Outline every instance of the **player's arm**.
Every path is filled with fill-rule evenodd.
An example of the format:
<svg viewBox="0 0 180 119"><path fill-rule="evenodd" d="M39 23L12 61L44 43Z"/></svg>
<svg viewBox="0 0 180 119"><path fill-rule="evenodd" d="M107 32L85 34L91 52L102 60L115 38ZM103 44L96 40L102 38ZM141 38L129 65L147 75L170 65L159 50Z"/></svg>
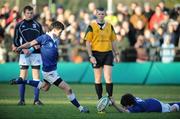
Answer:
<svg viewBox="0 0 180 119"><path fill-rule="evenodd" d="M114 41L112 41L112 48L114 55L117 55L115 56L119 55L119 53L118 49L116 45L116 42Z"/></svg>
<svg viewBox="0 0 180 119"><path fill-rule="evenodd" d="M90 41L86 41L86 48L88 52L89 57L93 56L92 55L92 52L91 45Z"/></svg>
<svg viewBox="0 0 180 119"><path fill-rule="evenodd" d="M126 109L117 105L114 100L115 99L110 98L112 99L110 99L114 108L119 112L124 112L129 113L129 110Z"/></svg>
<svg viewBox="0 0 180 119"><path fill-rule="evenodd" d="M124 112L129 113L129 110L126 109L122 107L118 106L115 104L113 104L113 108L114 106L115 108L118 112Z"/></svg>
<svg viewBox="0 0 180 119"><path fill-rule="evenodd" d="M19 42L20 36L18 29L19 29L19 25L18 24L15 26L14 35L12 47L12 51L16 51L17 47L19 46Z"/></svg>
<svg viewBox="0 0 180 119"><path fill-rule="evenodd" d="M39 43L35 40L34 40L30 42L28 42L22 45L17 48L17 51L21 51L23 49L31 48L32 47L33 49L33 45L34 46Z"/></svg>
<svg viewBox="0 0 180 119"><path fill-rule="evenodd" d="M87 49L90 61L92 64L96 65L96 63L97 63L95 58L92 53L91 42L93 38L93 30L91 26L89 25L86 32L85 36L86 44L86 49Z"/></svg>
<svg viewBox="0 0 180 119"><path fill-rule="evenodd" d="M120 62L120 54L116 45L116 42L114 41L112 41L112 48L115 60L115 62Z"/></svg>

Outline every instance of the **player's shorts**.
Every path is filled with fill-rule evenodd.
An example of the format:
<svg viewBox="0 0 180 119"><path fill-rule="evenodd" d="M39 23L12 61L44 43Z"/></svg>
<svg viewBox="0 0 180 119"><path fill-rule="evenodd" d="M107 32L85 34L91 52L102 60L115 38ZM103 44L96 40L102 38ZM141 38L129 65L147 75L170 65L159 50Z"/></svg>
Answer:
<svg viewBox="0 0 180 119"><path fill-rule="evenodd" d="M59 73L58 75L57 70L53 70L55 71L46 72L42 71L43 79L47 81L51 84L53 84L56 80L60 78Z"/></svg>
<svg viewBox="0 0 180 119"><path fill-rule="evenodd" d="M94 69L95 68L99 68L105 66L103 65L108 65L113 66L113 62L114 58L112 51L103 52L93 51L92 52L93 56L96 58L97 64L96 65L92 65Z"/></svg>
<svg viewBox="0 0 180 119"><path fill-rule="evenodd" d="M19 65L24 66L38 66L42 64L42 61L41 54L32 54L29 56L24 55L26 54L20 54L19 61Z"/></svg>
<svg viewBox="0 0 180 119"><path fill-rule="evenodd" d="M160 102L162 108L162 112L170 112L171 110L171 106L168 104L164 103L160 101Z"/></svg>

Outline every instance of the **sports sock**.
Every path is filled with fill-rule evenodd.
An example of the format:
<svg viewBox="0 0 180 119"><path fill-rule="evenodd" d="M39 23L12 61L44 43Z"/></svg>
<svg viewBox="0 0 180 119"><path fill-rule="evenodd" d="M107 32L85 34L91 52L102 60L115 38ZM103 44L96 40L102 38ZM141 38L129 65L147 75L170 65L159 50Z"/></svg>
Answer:
<svg viewBox="0 0 180 119"><path fill-rule="evenodd" d="M27 80L23 80L25 81L25 84L35 87L38 87L38 85L40 81Z"/></svg>
<svg viewBox="0 0 180 119"><path fill-rule="evenodd" d="M96 82L95 85L96 93L98 97L99 100L102 96L103 88L102 87L102 83L97 84Z"/></svg>
<svg viewBox="0 0 180 119"><path fill-rule="evenodd" d="M171 103L167 103L172 106L174 106L172 105L176 106L176 107L179 112L180 108L180 102L175 102Z"/></svg>
<svg viewBox="0 0 180 119"><path fill-rule="evenodd" d="M40 84L43 83L41 81L27 80L16 80L16 84L21 84L25 85L23 84L31 85L31 86L40 88Z"/></svg>
<svg viewBox="0 0 180 119"><path fill-rule="evenodd" d="M34 87L34 101L39 101L39 91L39 90L41 90L36 87Z"/></svg>
<svg viewBox="0 0 180 119"><path fill-rule="evenodd" d="M80 110L79 108L81 107L79 103L76 98L74 93L71 94L66 96L68 97L68 98L74 106L75 106Z"/></svg>
<svg viewBox="0 0 180 119"><path fill-rule="evenodd" d="M25 101L24 96L25 98L25 84L20 84L19 87L19 91L20 101Z"/></svg>
<svg viewBox="0 0 180 119"><path fill-rule="evenodd" d="M39 93L40 91L37 87L36 85L34 88L34 101L39 101ZM41 81L38 79L33 79L33 81ZM39 83L38 82L38 84L39 84Z"/></svg>
<svg viewBox="0 0 180 119"><path fill-rule="evenodd" d="M106 90L108 94L109 97L112 97L113 91L113 83L106 83Z"/></svg>

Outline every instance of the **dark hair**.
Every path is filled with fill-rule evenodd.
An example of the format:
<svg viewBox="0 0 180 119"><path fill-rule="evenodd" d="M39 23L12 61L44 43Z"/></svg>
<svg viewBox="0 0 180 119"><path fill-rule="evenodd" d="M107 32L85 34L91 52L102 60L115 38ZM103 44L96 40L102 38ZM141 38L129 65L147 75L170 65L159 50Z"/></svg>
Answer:
<svg viewBox="0 0 180 119"><path fill-rule="evenodd" d="M23 10L24 14L26 11L26 10L31 11L33 10L33 7L32 7L28 5L29 6L25 6Z"/></svg>
<svg viewBox="0 0 180 119"><path fill-rule="evenodd" d="M136 101L135 102L135 98L132 94L128 93L126 94L124 94L121 98L121 102L120 102L122 106L126 106L124 107L134 105Z"/></svg>
<svg viewBox="0 0 180 119"><path fill-rule="evenodd" d="M106 10L102 7L98 7L100 8L98 8L96 9L100 11L104 11Z"/></svg>
<svg viewBox="0 0 180 119"><path fill-rule="evenodd" d="M50 29L49 27L50 31L53 29L60 29L64 30L64 26L61 22L57 21L55 21L50 25Z"/></svg>

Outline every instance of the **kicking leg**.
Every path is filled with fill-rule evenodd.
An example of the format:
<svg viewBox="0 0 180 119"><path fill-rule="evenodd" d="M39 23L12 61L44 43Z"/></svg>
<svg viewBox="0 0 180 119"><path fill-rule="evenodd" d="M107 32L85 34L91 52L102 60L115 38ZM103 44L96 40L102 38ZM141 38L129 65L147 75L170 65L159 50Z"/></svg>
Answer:
<svg viewBox="0 0 180 119"><path fill-rule="evenodd" d="M28 80L24 80L20 77L18 77L18 78L10 80L10 84L13 85L20 84L24 84L29 85L35 87L39 89L41 89L45 91L48 91L51 85L50 83L45 80L43 81L45 82L40 81Z"/></svg>
<svg viewBox="0 0 180 119"><path fill-rule="evenodd" d="M81 106L77 100L75 95L72 91L72 90L68 84L60 78L59 78L54 82L54 86L55 85L64 91L68 98L74 106L78 108L80 111L80 112L89 113L89 110L85 107Z"/></svg>

